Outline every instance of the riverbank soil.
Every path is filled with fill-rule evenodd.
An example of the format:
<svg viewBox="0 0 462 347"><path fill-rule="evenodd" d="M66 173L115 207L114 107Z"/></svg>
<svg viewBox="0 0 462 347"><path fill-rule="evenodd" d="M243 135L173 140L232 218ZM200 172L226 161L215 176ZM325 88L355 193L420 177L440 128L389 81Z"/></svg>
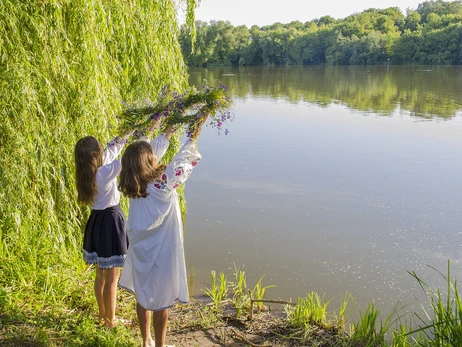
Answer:
<svg viewBox="0 0 462 347"><path fill-rule="evenodd" d="M275 347L302 346L334 346L339 339L338 331L328 330L314 325L303 331L289 328L284 320L285 313L282 307L268 308L267 312L254 313L253 318L249 319L247 312L243 313L240 318L236 318L236 312L225 308L218 313L213 313L212 308L196 303L176 306L170 311L168 338L168 343L173 344L177 347L198 347L221 346L233 347L248 346L271 346Z"/></svg>

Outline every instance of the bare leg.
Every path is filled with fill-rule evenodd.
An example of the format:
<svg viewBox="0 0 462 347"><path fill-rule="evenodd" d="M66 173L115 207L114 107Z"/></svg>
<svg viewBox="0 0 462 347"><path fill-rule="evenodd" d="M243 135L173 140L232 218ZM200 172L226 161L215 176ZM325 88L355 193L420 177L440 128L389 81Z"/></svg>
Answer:
<svg viewBox="0 0 462 347"><path fill-rule="evenodd" d="M102 268L101 270L96 264L96 274L94 286L94 290L98 306L99 314L99 319L100 321L105 319L105 310L103 296L104 280L104 276Z"/></svg>
<svg viewBox="0 0 462 347"><path fill-rule="evenodd" d="M157 311L153 312L154 321L155 343L156 346L164 347L165 345L165 340L167 327L168 315L168 309L164 309L166 310Z"/></svg>
<svg viewBox="0 0 462 347"><path fill-rule="evenodd" d="M137 314L140 328L143 340L143 347L153 347L155 346L154 341L151 336L150 329L150 321L151 315L150 311L145 309L137 303Z"/></svg>
<svg viewBox="0 0 462 347"><path fill-rule="evenodd" d="M104 270L104 286L103 293L105 313L105 326L111 328L114 326L115 314L116 301L117 287L118 280L120 272L120 267L115 267L110 269Z"/></svg>

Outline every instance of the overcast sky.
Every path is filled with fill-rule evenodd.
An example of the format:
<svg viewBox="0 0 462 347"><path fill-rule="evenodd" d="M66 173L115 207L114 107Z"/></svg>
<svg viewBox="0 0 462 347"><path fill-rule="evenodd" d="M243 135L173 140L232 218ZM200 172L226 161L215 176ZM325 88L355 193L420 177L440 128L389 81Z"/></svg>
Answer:
<svg viewBox="0 0 462 347"><path fill-rule="evenodd" d="M419 3L425 2L422 0L348 0L281 0L277 1L273 0L201 0L199 6L196 10L196 19L208 22L211 20L226 20L231 22L235 26L244 24L250 27L253 25L263 26L277 22L286 23L297 20L304 22L326 15L329 15L335 18L343 18L357 12L361 12L366 9L375 8L399 7L405 15L407 8L416 9Z"/></svg>

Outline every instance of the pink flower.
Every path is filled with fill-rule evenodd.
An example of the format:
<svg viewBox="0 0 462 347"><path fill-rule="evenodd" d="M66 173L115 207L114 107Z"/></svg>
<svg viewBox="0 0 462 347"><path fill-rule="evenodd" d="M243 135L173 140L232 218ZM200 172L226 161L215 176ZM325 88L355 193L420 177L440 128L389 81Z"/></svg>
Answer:
<svg viewBox="0 0 462 347"><path fill-rule="evenodd" d="M191 163L194 168L198 163L197 161L196 161L194 161Z"/></svg>
<svg viewBox="0 0 462 347"><path fill-rule="evenodd" d="M179 187L180 184L175 184L173 187L173 189L177 189L175 188Z"/></svg>
<svg viewBox="0 0 462 347"><path fill-rule="evenodd" d="M177 169L175 173L176 176L180 176L183 172L183 169L181 168L179 169Z"/></svg>

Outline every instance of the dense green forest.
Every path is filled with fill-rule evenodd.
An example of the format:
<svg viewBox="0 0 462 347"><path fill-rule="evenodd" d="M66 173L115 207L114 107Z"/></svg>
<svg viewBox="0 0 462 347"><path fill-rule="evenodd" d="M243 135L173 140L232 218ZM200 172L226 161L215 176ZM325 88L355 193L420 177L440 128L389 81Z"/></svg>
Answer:
<svg viewBox="0 0 462 347"><path fill-rule="evenodd" d="M197 40L192 51L189 29L185 26L181 29L180 42L187 66L236 65L318 65L322 64L335 65L368 65L388 63L395 64L440 64L447 65L462 64L462 1L450 1L434 0L422 2L415 10L408 9L405 16L397 6L383 9L369 9L338 20L328 15L305 23L296 20L287 24L275 23L264 27L253 26L249 29L245 26L234 26L225 21L197 22Z"/></svg>

